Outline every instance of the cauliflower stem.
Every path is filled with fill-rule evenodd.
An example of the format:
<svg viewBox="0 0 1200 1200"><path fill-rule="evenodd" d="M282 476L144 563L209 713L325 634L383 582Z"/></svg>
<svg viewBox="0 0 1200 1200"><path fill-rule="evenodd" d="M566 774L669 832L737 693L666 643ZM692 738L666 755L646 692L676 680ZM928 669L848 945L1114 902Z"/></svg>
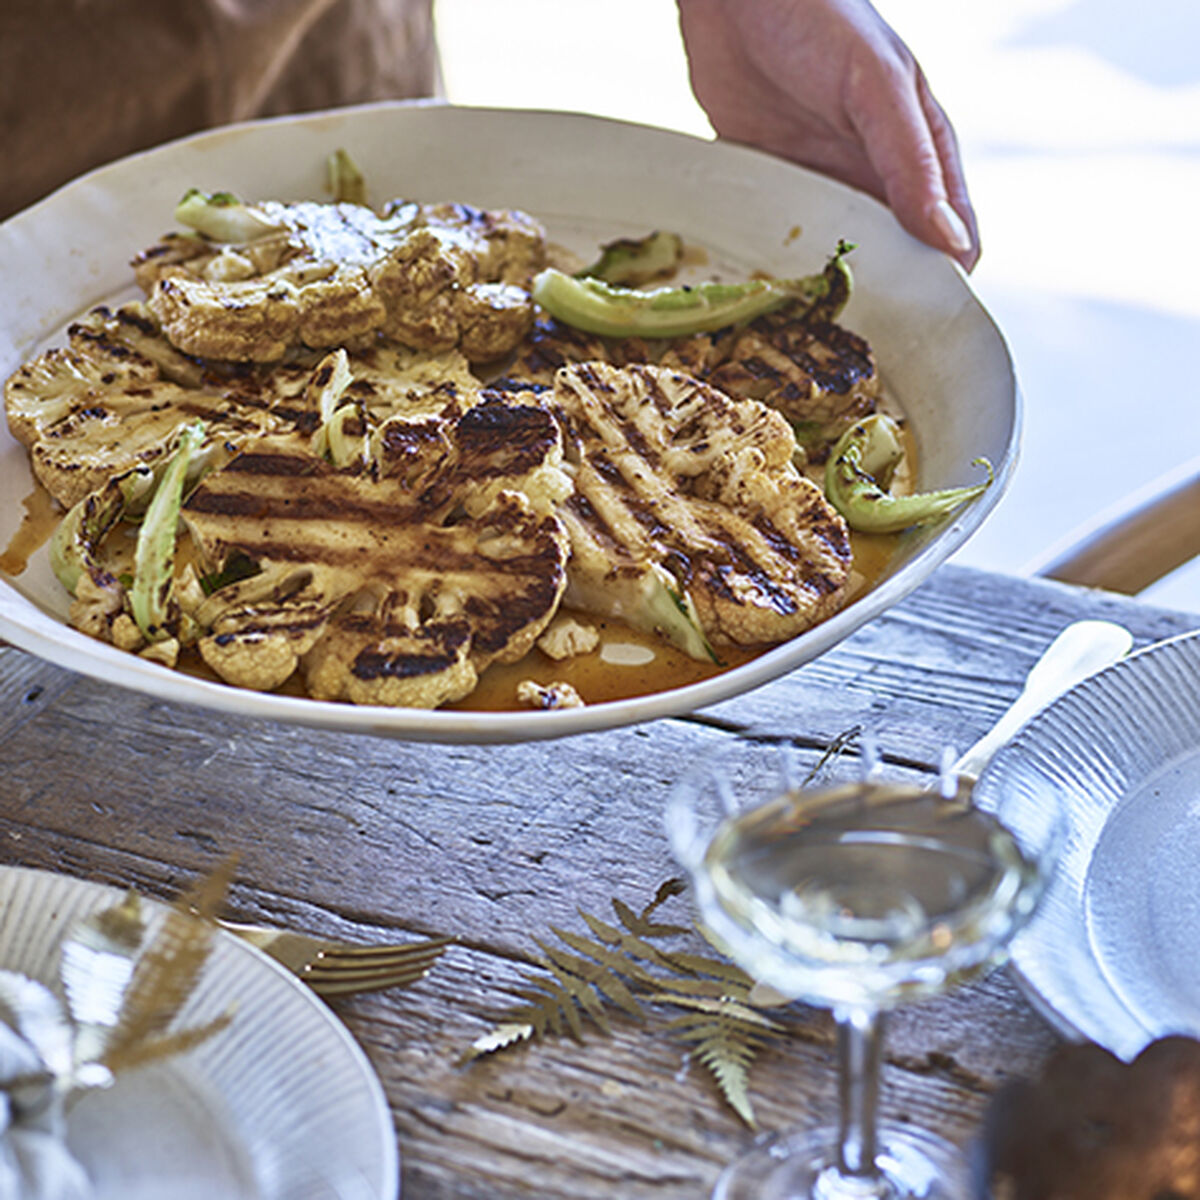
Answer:
<svg viewBox="0 0 1200 1200"><path fill-rule="evenodd" d="M532 295L535 302L563 323L599 336L664 338L683 337L745 323L799 301L809 307L821 306L823 316L833 320L850 295L850 278L845 257L854 247L841 241L823 272L809 276L782 280L755 279L733 284L714 282L642 290L610 284L603 278L572 276L550 267L533 279Z"/></svg>
<svg viewBox="0 0 1200 1200"><path fill-rule="evenodd" d="M826 465L825 488L827 498L853 529L863 532L888 533L931 522L947 515L982 494L992 483L995 472L985 457L973 461L986 468L989 477L982 484L904 496L893 496L889 490L896 469L904 455L897 422L886 414L876 413L854 424L841 436Z"/></svg>
<svg viewBox="0 0 1200 1200"><path fill-rule="evenodd" d="M141 525L134 558L134 578L129 594L130 607L135 621L148 642L161 641L171 636L165 625L172 588L177 528L185 483L191 460L203 441L204 425L198 422L184 428L180 434L176 452L163 474Z"/></svg>
<svg viewBox="0 0 1200 1200"><path fill-rule="evenodd" d="M59 524L51 540L49 551L50 563L56 577L71 595L75 596L81 578L86 574L94 578L105 573L99 564L97 557L99 547L109 532L130 506L147 495L154 484L154 472L147 467L140 466L112 478L98 490L86 496L74 505Z"/></svg>

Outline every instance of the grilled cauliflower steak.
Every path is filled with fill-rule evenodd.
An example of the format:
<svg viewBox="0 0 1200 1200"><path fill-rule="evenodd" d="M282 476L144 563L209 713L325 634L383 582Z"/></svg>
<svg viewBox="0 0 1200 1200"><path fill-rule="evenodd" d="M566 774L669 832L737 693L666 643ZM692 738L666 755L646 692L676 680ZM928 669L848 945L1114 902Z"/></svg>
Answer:
<svg viewBox="0 0 1200 1200"><path fill-rule="evenodd" d="M559 430L549 410L491 402L454 414L388 421L374 438L379 454L370 467L337 468L296 437L263 439L202 482L184 506L183 516L205 562L219 570L239 558L261 568L262 585L249 580L215 592L194 614L210 631L198 642L204 659L225 679L246 686L278 686L299 663L310 695L320 699L432 708L472 692L480 672L494 661L513 661L526 653L555 613L566 584L567 533L550 508L570 487L557 464L562 452ZM533 498L515 489L529 479Z"/></svg>
<svg viewBox="0 0 1200 1200"><path fill-rule="evenodd" d="M522 386L549 387L560 367L592 361L621 366L639 363L656 365L701 379L733 397L758 400L780 411L790 422L811 463L820 464L849 424L876 411L880 398L880 383L869 343L826 316L823 307L806 312L790 309L760 317L745 326L685 338L659 339L601 337L572 328L550 316L539 316L497 385L513 390Z"/></svg>
<svg viewBox="0 0 1200 1200"><path fill-rule="evenodd" d="M291 347L353 346L379 331L412 347L436 352L458 347L474 362L507 355L527 333L534 316L525 285L544 260L543 236L535 221L521 213L492 213L457 205L421 205L394 201L379 215L363 205L265 202L254 207L264 231L246 243L229 244L196 237L168 236L139 255L134 264L136 277L171 343L185 353L218 360L266 362L278 359Z"/></svg>
<svg viewBox="0 0 1200 1200"><path fill-rule="evenodd" d="M814 315L799 321L771 313L715 343L705 339L675 347L664 356L661 364L692 373L732 396L757 399L779 410L792 424L812 463L823 462L832 446L851 423L876 411L881 387L870 347L862 337L827 319Z"/></svg>
<svg viewBox="0 0 1200 1200"><path fill-rule="evenodd" d="M272 431L314 431L321 421L312 357L269 366L206 364L182 355L167 341L144 305L135 302L111 311L99 307L69 327L67 346L48 350L16 371L5 385L5 406L10 430L29 449L35 476L55 499L68 508L111 478L139 465L154 465L163 459L182 426L198 418L206 427L208 454L201 465L206 468L233 453L246 440ZM457 350L436 356L375 340L349 358L344 400L358 405L366 418L378 425L396 412L433 414L451 405L461 410L478 402L481 388Z"/></svg>
<svg viewBox="0 0 1200 1200"><path fill-rule="evenodd" d="M647 606L656 590L667 589L712 645L760 646L789 639L837 610L844 598L851 558L848 530L840 517L792 463L795 440L783 416L755 401L735 401L702 382L661 368L593 363L561 368L552 393L566 426L566 452L576 489L560 510L572 541L567 604L645 627Z"/></svg>
<svg viewBox="0 0 1200 1200"><path fill-rule="evenodd" d="M273 425L269 398L246 403L237 390L206 379L153 333L140 306L128 306L112 313L100 308L70 327L68 346L50 350L19 369L5 384L5 404L10 430L29 448L33 473L51 495L68 508L112 478L139 465L154 465L166 455L182 427L197 418L205 422L211 458L231 452L241 441Z"/></svg>
<svg viewBox="0 0 1200 1200"><path fill-rule="evenodd" d="M638 319L594 321L542 288L548 254L543 229L525 213L398 200L370 209L360 184L331 203L267 201L247 206L228 193L188 192L175 213L180 229L139 254L132 264L143 301L90 311L68 327L66 342L31 359L5 382L5 412L38 480L65 511L45 550L50 568L70 597L69 621L87 634L163 665L206 669L230 685L267 691L289 686L320 701L431 708L464 700L495 663L473 706L549 709L688 683L802 633L839 609L848 597L851 561L849 528L810 478L843 432L885 403L869 345L836 323L851 286L842 242L824 271L829 287L783 280L769 310L741 306L739 285L702 290L716 318L672 324L618 279L600 297ZM622 637L647 647L627 678L610 670ZM667 306L695 307L694 289L681 285ZM578 318L581 325L630 336L595 336L563 323ZM693 337L657 335L737 322Z"/></svg>

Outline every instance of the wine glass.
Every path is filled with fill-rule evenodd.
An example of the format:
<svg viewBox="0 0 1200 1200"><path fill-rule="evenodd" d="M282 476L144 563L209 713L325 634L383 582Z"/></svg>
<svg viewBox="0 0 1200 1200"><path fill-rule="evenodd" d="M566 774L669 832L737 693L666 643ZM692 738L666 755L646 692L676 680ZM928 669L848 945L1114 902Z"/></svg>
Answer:
<svg viewBox="0 0 1200 1200"><path fill-rule="evenodd" d="M728 954L756 979L788 997L831 1009L838 1027L840 1123L777 1136L728 1166L712 1194L719 1200L958 1200L971 1194L965 1158L949 1141L913 1127L878 1126L876 1119L880 1052L885 1013L897 1004L938 993L999 963L1013 936L1032 915L1053 867L1061 821L1054 797L1030 792L1001 799L986 813L971 803L970 786L947 768L930 784L885 781L872 753L843 781L805 787L794 746L786 737L743 735L689 769L667 800L666 825L674 853L688 873L701 919Z"/></svg>

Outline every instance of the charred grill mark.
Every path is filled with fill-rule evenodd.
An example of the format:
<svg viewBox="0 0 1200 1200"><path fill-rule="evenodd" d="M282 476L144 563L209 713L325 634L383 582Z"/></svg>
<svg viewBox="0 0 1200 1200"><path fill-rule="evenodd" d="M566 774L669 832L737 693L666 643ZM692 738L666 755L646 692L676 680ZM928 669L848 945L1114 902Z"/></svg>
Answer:
<svg viewBox="0 0 1200 1200"><path fill-rule="evenodd" d="M659 462L659 456L657 451L647 440L635 418L618 418L617 425L626 443L652 468L656 468Z"/></svg>
<svg viewBox="0 0 1200 1200"><path fill-rule="evenodd" d="M581 492L577 491L565 501L564 509L586 529L591 539L604 549L610 557L623 558L628 557L628 550L586 496Z"/></svg>
<svg viewBox="0 0 1200 1200"><path fill-rule="evenodd" d="M621 471L604 450L600 449L593 452L588 458L588 462L597 476L611 487L623 491L628 486L624 476Z"/></svg>
<svg viewBox="0 0 1200 1200"><path fill-rule="evenodd" d="M542 616L555 601L562 585L563 573L560 567L554 574L543 579L533 579L519 591L506 593L500 602L478 594L468 597L465 606L466 614L477 622L477 631L472 641L472 653L490 658L501 652L518 632Z"/></svg>
<svg viewBox="0 0 1200 1200"><path fill-rule="evenodd" d="M225 467L226 474L275 477L281 476L294 477L308 477L330 474L330 469L322 460L302 455L263 453L247 450Z"/></svg>
<svg viewBox="0 0 1200 1200"><path fill-rule="evenodd" d="M482 403L468 410L459 421L457 427L460 456L459 469L472 478L484 478L526 473L541 465L558 438L557 426L548 410L536 405L514 405L501 401Z"/></svg>
<svg viewBox="0 0 1200 1200"><path fill-rule="evenodd" d="M486 399L491 394L510 395L528 391L534 394L539 395L552 391L552 385L547 383L533 380L527 380L505 376L491 382L481 390L481 395Z"/></svg>
<svg viewBox="0 0 1200 1200"><path fill-rule="evenodd" d="M663 522L655 511L655 506L650 503L631 497L623 497L625 508L637 523L656 541L662 541L670 538L673 532L671 527Z"/></svg>
<svg viewBox="0 0 1200 1200"><path fill-rule="evenodd" d="M801 560L802 555L798 546L780 530L776 526L765 513L759 513L753 522L753 526L774 553L784 560L793 564Z"/></svg>
<svg viewBox="0 0 1200 1200"><path fill-rule="evenodd" d="M807 568L803 578L804 586L809 590L820 596L828 596L838 591L842 585L840 581L810 562L806 564Z"/></svg>
<svg viewBox="0 0 1200 1200"><path fill-rule="evenodd" d="M247 407L259 408L269 412L285 426L290 425L302 434L309 435L316 431L321 422L320 413L313 409L297 407L285 404L268 404L247 403Z"/></svg>
<svg viewBox="0 0 1200 1200"><path fill-rule="evenodd" d="M760 357L755 355L740 359L739 363L747 373L756 379L764 379L772 383L780 381L780 374L772 365L766 362Z"/></svg>
<svg viewBox="0 0 1200 1200"><path fill-rule="evenodd" d="M299 491L282 495L266 495L254 490L220 490L205 487L198 490L184 505L184 511L191 514L269 522L312 523L314 531L334 524L362 526L369 529L379 528L385 530L410 518L411 512L385 502L371 502L326 491L313 493ZM318 542L315 538L301 550L312 554Z"/></svg>
<svg viewBox="0 0 1200 1200"><path fill-rule="evenodd" d="M733 562L715 563L707 578L731 604L746 605L745 591L747 584L754 592L756 605L786 617L794 615L798 609L796 599L786 590L780 587L767 571L763 569L738 548L729 545ZM736 586L732 580L740 581L741 587Z"/></svg>
<svg viewBox="0 0 1200 1200"><path fill-rule="evenodd" d="M445 672L452 668L460 659L456 650L432 650L427 653L397 652L391 653L377 646L371 646L360 651L355 657L351 670L356 678L367 682L382 679L410 679Z"/></svg>
<svg viewBox="0 0 1200 1200"><path fill-rule="evenodd" d="M310 610L308 616L301 615L305 609L287 609L286 614L280 614L279 619L241 624L236 631L214 634L211 641L222 647L238 642L256 641L267 636L283 634L297 638L324 624L328 614L321 608Z"/></svg>
<svg viewBox="0 0 1200 1200"><path fill-rule="evenodd" d="M155 322L149 317L140 312L132 310L125 305L116 312L116 319L119 324L128 326L147 337L157 337L160 332Z"/></svg>
<svg viewBox="0 0 1200 1200"><path fill-rule="evenodd" d="M662 418L669 420L678 404L672 401L666 392L649 372L639 372L646 385L646 401L654 407ZM679 379L677 375L672 375L672 379Z"/></svg>
<svg viewBox="0 0 1200 1200"><path fill-rule="evenodd" d="M596 370L594 364L590 362L585 362L577 365L575 375L589 391L604 395L612 395L616 390L614 384Z"/></svg>

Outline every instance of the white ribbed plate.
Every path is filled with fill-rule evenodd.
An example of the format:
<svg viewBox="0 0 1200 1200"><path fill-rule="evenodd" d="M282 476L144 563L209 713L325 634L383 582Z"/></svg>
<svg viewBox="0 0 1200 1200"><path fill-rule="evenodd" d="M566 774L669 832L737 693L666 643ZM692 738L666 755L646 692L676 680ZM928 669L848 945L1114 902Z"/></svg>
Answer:
<svg viewBox="0 0 1200 1200"><path fill-rule="evenodd" d="M180 1026L198 1025L234 1008L234 1023L188 1054L122 1077L111 1090L87 1094L70 1112L68 1141L93 1178L97 1200L321 1200L394 1200L399 1190L399 1169L394 1130L383 1091L363 1052L323 1002L274 961L232 935L220 933L201 980L180 1016ZM74 921L121 899L120 890L41 871L0 867L0 966L56 986L61 941Z"/></svg>
<svg viewBox="0 0 1200 1200"><path fill-rule="evenodd" d="M1034 920L1014 944L1013 967L1029 997L1064 1036L1094 1040L1126 1060L1134 1057L1151 1040L1174 1032L1200 1037L1200 635L1199 631L1156 644L1086 680L1040 714L992 762L977 784L976 797L985 806L1010 791L1053 790L1063 801L1069 827L1059 869Z"/></svg>
<svg viewBox="0 0 1200 1200"><path fill-rule="evenodd" d="M363 170L372 196L525 208L543 221L552 239L590 257L602 241L667 228L709 251L711 271L730 280L765 268L785 277L819 270L840 237L854 242L855 289L845 323L873 343L886 387L911 419L919 446L920 488L937 489L978 480L971 460L986 455L996 470L996 482L982 498L941 524L907 532L886 579L830 619L745 664L685 688L587 707L523 712L424 711L320 702L297 696L247 691L176 672L92 639L67 625L68 596L55 579L43 548L20 576L0 578L0 636L51 662L165 699L243 716L419 740L454 742L513 742L612 728L707 707L778 677L822 653L911 592L968 539L999 500L1015 466L1022 404L1005 341L955 263L907 235L883 205L832 180L747 148L583 115L392 103L251 123L197 135L93 171L0 226L0 377L5 377L80 312L100 300L132 297L128 258L170 228L174 205L187 187L234 191L248 198L323 198L324 159L337 147L346 147ZM27 453L0 428L0 550L18 528L31 485Z"/></svg>

